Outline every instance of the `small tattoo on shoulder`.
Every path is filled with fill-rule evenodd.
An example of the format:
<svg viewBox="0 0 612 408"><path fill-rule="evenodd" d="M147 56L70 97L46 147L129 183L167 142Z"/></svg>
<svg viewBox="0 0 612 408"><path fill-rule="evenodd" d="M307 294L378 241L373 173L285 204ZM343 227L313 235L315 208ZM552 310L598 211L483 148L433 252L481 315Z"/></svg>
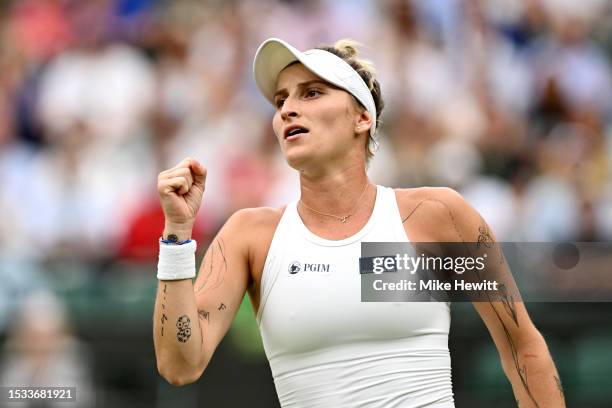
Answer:
<svg viewBox="0 0 612 408"><path fill-rule="evenodd" d="M226 305L223 304L225 303L221 303L218 308L219 311L225 310L226 309Z"/></svg>
<svg viewBox="0 0 612 408"><path fill-rule="evenodd" d="M487 226L486 227L486 224L480 227L479 228L479 233L477 243L477 248L479 248L483 246L487 248L491 248L493 246L494 242L492 237L491 236Z"/></svg>

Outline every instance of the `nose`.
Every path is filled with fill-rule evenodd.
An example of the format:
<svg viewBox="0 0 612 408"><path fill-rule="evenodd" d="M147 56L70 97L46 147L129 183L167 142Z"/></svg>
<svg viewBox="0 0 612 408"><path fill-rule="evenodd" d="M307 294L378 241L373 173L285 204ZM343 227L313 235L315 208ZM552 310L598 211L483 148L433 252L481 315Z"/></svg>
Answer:
<svg viewBox="0 0 612 408"><path fill-rule="evenodd" d="M297 105L294 101L293 98L286 98L281 108L281 117L283 120L287 120L290 118L294 118L299 116L298 111Z"/></svg>

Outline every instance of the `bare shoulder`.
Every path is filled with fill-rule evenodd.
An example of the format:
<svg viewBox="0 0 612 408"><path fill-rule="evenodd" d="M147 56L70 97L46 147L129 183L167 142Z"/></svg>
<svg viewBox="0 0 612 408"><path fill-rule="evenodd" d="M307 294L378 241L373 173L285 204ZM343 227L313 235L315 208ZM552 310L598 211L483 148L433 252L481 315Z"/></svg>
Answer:
<svg viewBox="0 0 612 408"><path fill-rule="evenodd" d="M239 210L232 215L225 224L225 236L235 242L241 242L243 246L242 249L249 259L249 263L257 269L262 258L265 259L276 229L284 212L284 208L259 207L257 208L247 208Z"/></svg>
<svg viewBox="0 0 612 408"><path fill-rule="evenodd" d="M408 216L418 210L420 213L426 212L429 216L438 217L448 217L450 212L454 212L460 210L468 204L458 192L453 189L445 187L421 187L417 188L395 189L396 196L399 208L402 215Z"/></svg>
<svg viewBox="0 0 612 408"><path fill-rule="evenodd" d="M402 220L409 238L413 241L438 241L443 242L460 241L473 241L482 225L486 225L478 212L455 190L447 187L422 187L420 188L395 189L396 196Z"/></svg>
<svg viewBox="0 0 612 408"><path fill-rule="evenodd" d="M247 208L239 210L232 215L228 220L227 224L232 226L230 227L237 232L246 233L254 232L259 233L269 230L274 231L280 220L285 208L258 207L256 208Z"/></svg>
<svg viewBox="0 0 612 408"><path fill-rule="evenodd" d="M254 311L259 309L261 279L265 262L277 227L280 221L285 209L281 208L260 207L258 208L249 208L240 210L233 214L227 222L228 229L229 233L228 237L235 242L241 242L241 249L248 267L250 276L248 290Z"/></svg>

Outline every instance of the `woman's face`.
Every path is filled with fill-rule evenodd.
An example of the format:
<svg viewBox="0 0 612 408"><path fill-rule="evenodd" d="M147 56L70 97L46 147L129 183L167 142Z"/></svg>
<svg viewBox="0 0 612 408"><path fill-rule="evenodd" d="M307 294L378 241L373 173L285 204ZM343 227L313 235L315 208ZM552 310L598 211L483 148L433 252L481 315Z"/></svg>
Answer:
<svg viewBox="0 0 612 408"><path fill-rule="evenodd" d="M276 107L273 123L274 131L289 164L299 170L309 163L329 162L338 161L359 149L363 157L363 143L357 135L359 121L363 116L363 112L349 93L325 82L298 62L284 69L279 75L274 102Z"/></svg>

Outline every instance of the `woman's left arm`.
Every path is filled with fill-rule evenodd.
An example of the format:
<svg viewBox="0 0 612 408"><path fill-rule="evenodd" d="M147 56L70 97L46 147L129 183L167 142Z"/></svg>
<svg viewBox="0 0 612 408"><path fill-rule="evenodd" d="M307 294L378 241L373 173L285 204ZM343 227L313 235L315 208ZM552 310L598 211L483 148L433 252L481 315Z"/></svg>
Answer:
<svg viewBox="0 0 612 408"><path fill-rule="evenodd" d="M564 394L557 371L544 339L532 323L522 302L511 302L508 310L508 303L500 301L484 302L478 301L473 304L487 327L499 352L503 369L511 383L518 407L529 407L550 408L565 407Z"/></svg>
<svg viewBox="0 0 612 408"><path fill-rule="evenodd" d="M499 269L493 272L506 281L508 291L500 291L494 298L473 300L474 306L491 334L500 356L503 369L511 383L518 407L558 408L566 406L560 379L544 338L534 326L521 299L508 266L490 228L474 208L469 205L458 193L449 189L439 189L437 198L447 211L451 221L445 224L450 226L443 240L464 242L477 251L485 248L498 254L497 262L489 263L494 260L489 257L487 263Z"/></svg>

